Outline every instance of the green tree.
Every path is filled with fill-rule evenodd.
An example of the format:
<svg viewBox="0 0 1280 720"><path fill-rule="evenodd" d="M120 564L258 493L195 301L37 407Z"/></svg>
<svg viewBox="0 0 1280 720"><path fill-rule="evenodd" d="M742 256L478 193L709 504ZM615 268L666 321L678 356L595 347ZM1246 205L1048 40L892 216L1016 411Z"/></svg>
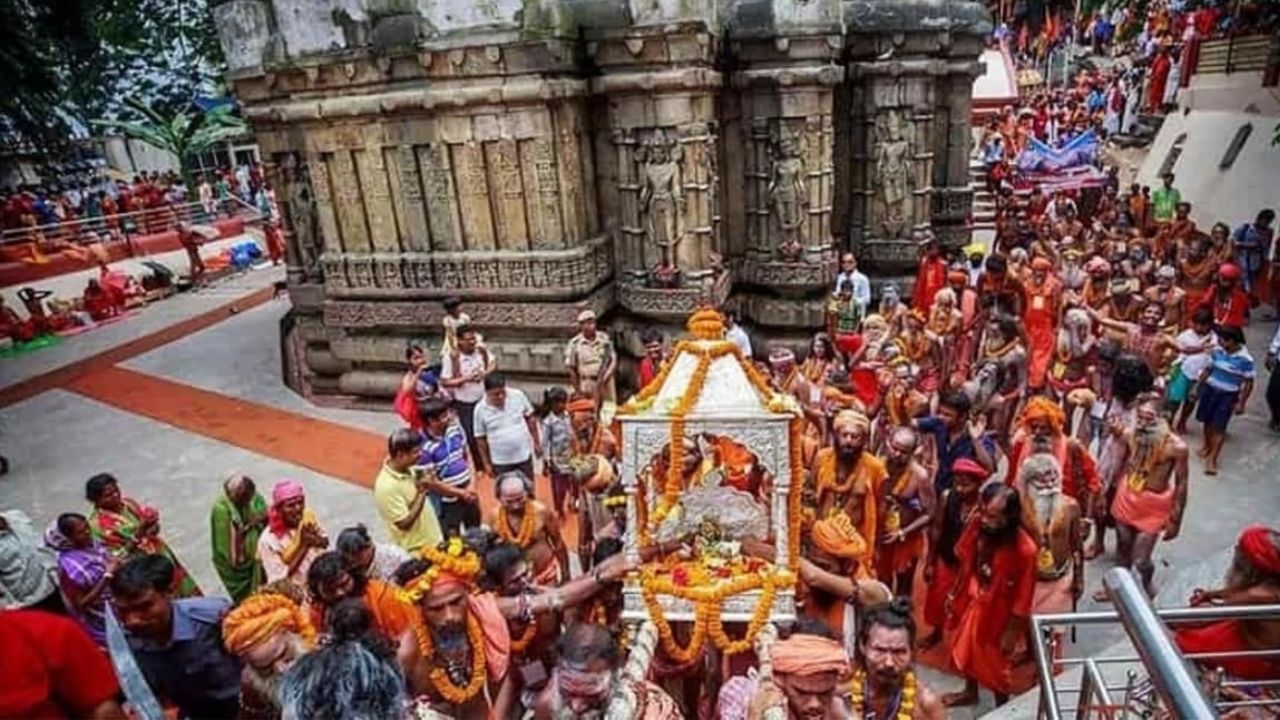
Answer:
<svg viewBox="0 0 1280 720"><path fill-rule="evenodd" d="M125 98L124 105L142 118L141 120L98 119L91 121L94 126L113 128L127 136L173 154L177 158L187 183L192 185L191 168L196 157L219 144L248 132L248 127L244 120L233 113L230 105L222 105L206 111L190 106L167 115L137 98Z"/></svg>

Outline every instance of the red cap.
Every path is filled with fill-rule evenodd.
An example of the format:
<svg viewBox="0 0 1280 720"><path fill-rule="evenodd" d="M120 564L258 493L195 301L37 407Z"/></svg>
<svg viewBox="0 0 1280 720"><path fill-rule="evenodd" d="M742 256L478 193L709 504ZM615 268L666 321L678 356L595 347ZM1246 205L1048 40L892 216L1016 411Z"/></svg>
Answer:
<svg viewBox="0 0 1280 720"><path fill-rule="evenodd" d="M1218 269L1218 276L1223 279L1231 280L1235 281L1241 279L1241 272L1239 267L1233 263L1223 263Z"/></svg>
<svg viewBox="0 0 1280 720"><path fill-rule="evenodd" d="M966 458L960 458L955 461L952 466L952 474L971 476L980 480L984 480L990 477L991 473L984 467L972 459Z"/></svg>

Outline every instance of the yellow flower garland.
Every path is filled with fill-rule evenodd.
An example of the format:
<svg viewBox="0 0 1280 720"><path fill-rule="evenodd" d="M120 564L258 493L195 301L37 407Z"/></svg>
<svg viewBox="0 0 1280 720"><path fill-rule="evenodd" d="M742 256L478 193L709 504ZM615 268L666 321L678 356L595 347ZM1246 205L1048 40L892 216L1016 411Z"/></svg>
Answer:
<svg viewBox="0 0 1280 720"><path fill-rule="evenodd" d="M526 651L532 642L536 635L538 626L536 618L528 622L519 638L511 637L510 650L513 655L518 655Z"/></svg>
<svg viewBox="0 0 1280 720"><path fill-rule="evenodd" d="M642 595L649 615L657 630L662 648L672 659L681 664L692 662L702 651L706 636L710 635L713 645L726 654L738 654L752 648L758 634L768 620L778 588L794 584L794 575L785 569L749 574L709 586L679 587L669 579L657 577L652 568L643 568L640 577ZM729 597L757 589L763 589L742 639L734 641L725 634L720 618L723 602ZM691 602L695 608L693 634L688 645L681 647L675 640L657 597L659 595L669 595Z"/></svg>
<svg viewBox="0 0 1280 720"><path fill-rule="evenodd" d="M401 600L415 605L430 589L441 573L446 573L462 579L471 584L481 571L481 562L477 554L466 549L460 538L450 538L444 551L427 546L418 553L420 557L429 563L428 569L397 592Z"/></svg>
<svg viewBox="0 0 1280 720"><path fill-rule="evenodd" d="M753 649L756 637L769 618L777 588L774 578L770 577L766 581L759 599L743 636L740 640L732 640L726 633L721 622L721 613L718 611L712 615L709 630L712 641L717 648L727 655L739 654Z"/></svg>
<svg viewBox="0 0 1280 720"><path fill-rule="evenodd" d="M901 697L894 720L913 720L916 700L917 686L917 679L913 670L908 670L904 678ZM865 698L865 671L859 669L853 676L850 682L850 693L853 704L854 716L860 718L865 716L864 706Z"/></svg>
<svg viewBox="0 0 1280 720"><path fill-rule="evenodd" d="M472 661L472 672L468 684L461 688L454 684L444 669L436 666L429 672L428 677L434 688L445 701L453 705L462 705L476 696L484 686L486 677L485 639L479 621L469 612L467 619L467 630ZM414 613L411 625L421 658L425 659L433 656L434 650L431 634L422 618L421 613Z"/></svg>
<svg viewBox="0 0 1280 720"><path fill-rule="evenodd" d="M498 508L498 518L496 531L501 538L509 542L513 542L522 548L527 548L532 544L535 525L533 508L526 504L519 529L518 534L513 535L510 529L507 510L504 506Z"/></svg>

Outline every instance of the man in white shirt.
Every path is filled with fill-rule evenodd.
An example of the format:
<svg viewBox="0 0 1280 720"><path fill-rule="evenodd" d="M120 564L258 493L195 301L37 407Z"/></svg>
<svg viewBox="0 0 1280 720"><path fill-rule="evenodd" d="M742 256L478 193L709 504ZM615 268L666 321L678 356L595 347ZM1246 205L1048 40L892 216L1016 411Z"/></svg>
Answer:
<svg viewBox="0 0 1280 720"><path fill-rule="evenodd" d="M471 325L461 325L456 330L456 349L441 358L442 364L439 386L450 394L454 411L467 436L472 456L479 457L473 424L474 412L477 405L485 395L484 380L496 367L485 346L479 344L476 330Z"/></svg>
<svg viewBox="0 0 1280 720"><path fill-rule="evenodd" d="M753 352L750 339L745 331L737 321L737 313L734 311L728 311L724 312L726 327L726 331L725 335L726 339L734 343L739 349L744 357L749 360L753 357Z"/></svg>
<svg viewBox="0 0 1280 720"><path fill-rule="evenodd" d="M840 265L840 270L835 279L833 294L837 294L842 283L847 280L852 286L853 298L863 308L869 307L871 302L871 289L868 277L857 269L857 262L853 253L845 253L841 256Z"/></svg>
<svg viewBox="0 0 1280 720"><path fill-rule="evenodd" d="M495 372L484 379L484 399L475 406L473 424L481 467L492 477L513 471L520 471L529 479L534 478L533 456L542 454L538 423L532 406L524 393L518 389L507 387L505 377Z"/></svg>

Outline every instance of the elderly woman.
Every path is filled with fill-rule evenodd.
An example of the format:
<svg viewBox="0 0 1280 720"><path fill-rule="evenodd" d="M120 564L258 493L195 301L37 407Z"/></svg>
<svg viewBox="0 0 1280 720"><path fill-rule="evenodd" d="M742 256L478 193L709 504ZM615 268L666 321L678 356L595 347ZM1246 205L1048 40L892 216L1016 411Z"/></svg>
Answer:
<svg viewBox="0 0 1280 720"><path fill-rule="evenodd" d="M210 512L211 543L213 564L230 598L237 603L249 596L263 580L263 570L257 556L257 548L260 535L267 522L266 502L249 477L237 472L228 476Z"/></svg>
<svg viewBox="0 0 1280 720"><path fill-rule="evenodd" d="M82 515L75 513L64 513L45 531L45 544L57 553L57 572L59 585L69 613L99 646L106 647L105 614L110 595L109 585L112 572L121 564L119 558L113 557L107 549L93 537L88 520Z"/></svg>
<svg viewBox="0 0 1280 720"><path fill-rule="evenodd" d="M91 532L112 555L123 561L142 555L153 554L164 555L174 566L173 594L178 598L202 595L200 588L164 540L159 537L160 528L158 511L122 495L116 477L102 472L86 481L86 498L95 508L88 518Z"/></svg>

